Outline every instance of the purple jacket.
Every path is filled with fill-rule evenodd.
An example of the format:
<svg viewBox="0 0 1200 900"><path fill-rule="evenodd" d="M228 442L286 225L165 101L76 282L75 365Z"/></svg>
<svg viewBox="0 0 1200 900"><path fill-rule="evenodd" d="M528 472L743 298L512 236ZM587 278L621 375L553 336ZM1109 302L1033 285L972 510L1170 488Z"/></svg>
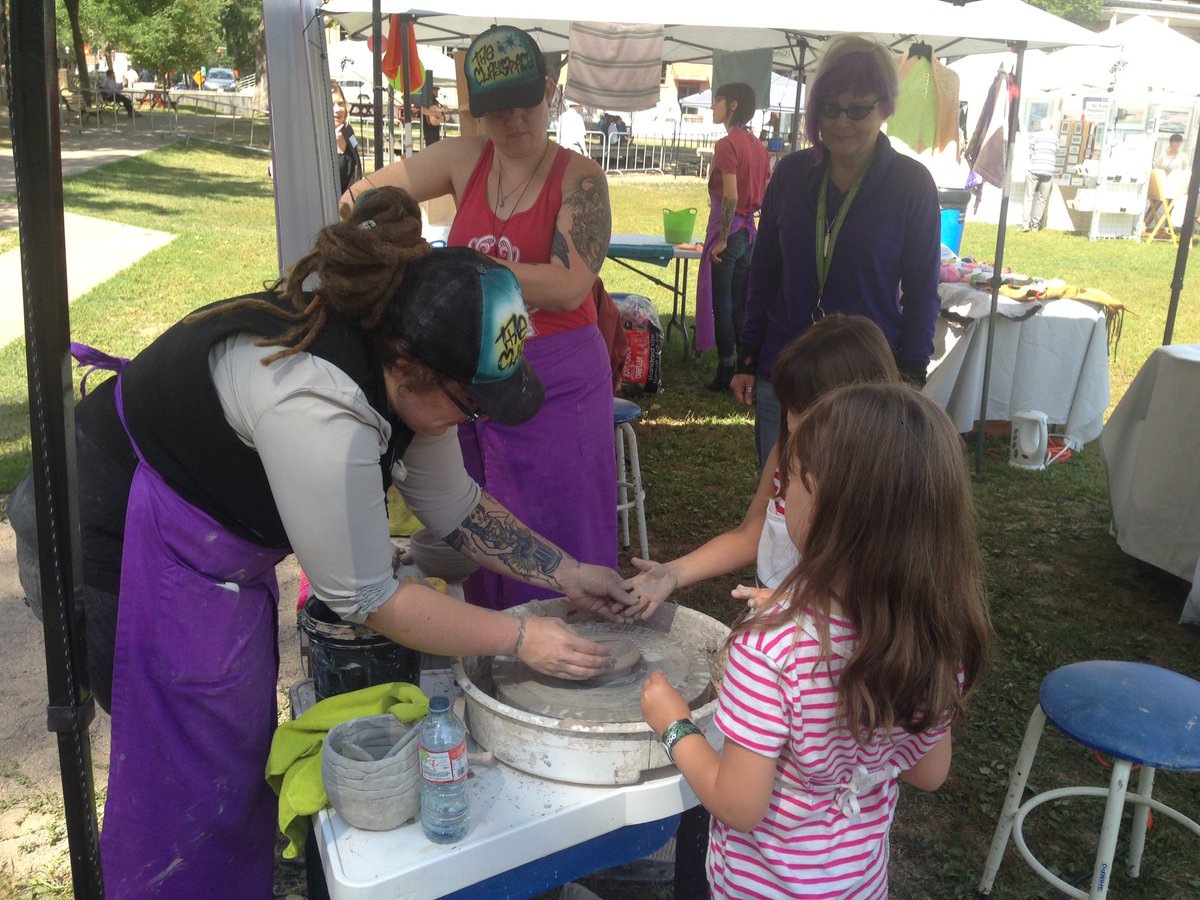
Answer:
<svg viewBox="0 0 1200 900"><path fill-rule="evenodd" d="M934 330L940 306L937 289L940 263L940 208L934 180L921 163L897 153L880 133L873 162L840 231L831 260L822 308L826 313L864 314L878 324L894 350L899 363L924 369L932 355ZM780 161L771 177L764 200L752 263L749 295L739 357L758 354L757 376L769 380L773 363L784 345L810 327L817 298L816 241L816 209L825 162L815 163L811 148L793 153ZM830 182L828 216L835 215L842 198Z"/></svg>

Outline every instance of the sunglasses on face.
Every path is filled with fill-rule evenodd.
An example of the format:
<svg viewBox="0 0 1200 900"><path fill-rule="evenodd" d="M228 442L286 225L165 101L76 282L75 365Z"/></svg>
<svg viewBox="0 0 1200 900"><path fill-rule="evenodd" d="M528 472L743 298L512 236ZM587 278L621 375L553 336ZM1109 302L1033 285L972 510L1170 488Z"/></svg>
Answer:
<svg viewBox="0 0 1200 900"><path fill-rule="evenodd" d="M820 104L819 111L824 119L834 120L844 113L850 121L860 121L864 119L878 106L880 101L878 100L868 105L852 105L844 108L835 102L829 101Z"/></svg>
<svg viewBox="0 0 1200 900"><path fill-rule="evenodd" d="M477 409L473 411L451 391L447 387L445 383L439 381L439 387L445 395L452 403L465 417L463 424L469 424L477 421L481 418L481 414Z"/></svg>

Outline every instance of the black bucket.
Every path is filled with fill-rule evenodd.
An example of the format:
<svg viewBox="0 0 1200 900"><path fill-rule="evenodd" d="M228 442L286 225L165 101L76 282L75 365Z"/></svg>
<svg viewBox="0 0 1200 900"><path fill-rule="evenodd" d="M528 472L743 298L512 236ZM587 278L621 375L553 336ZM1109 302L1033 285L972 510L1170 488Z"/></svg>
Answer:
<svg viewBox="0 0 1200 900"><path fill-rule="evenodd" d="M314 596L309 596L300 617L300 624L308 640L313 681L317 700L375 685L396 682L420 683L421 653L396 643L365 626L343 621L329 607Z"/></svg>

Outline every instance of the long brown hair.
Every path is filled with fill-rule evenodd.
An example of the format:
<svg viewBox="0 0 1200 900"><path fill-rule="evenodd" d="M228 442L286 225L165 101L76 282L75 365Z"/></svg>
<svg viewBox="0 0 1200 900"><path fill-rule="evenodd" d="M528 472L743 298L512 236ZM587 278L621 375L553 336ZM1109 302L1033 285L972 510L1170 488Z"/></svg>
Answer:
<svg viewBox="0 0 1200 900"><path fill-rule="evenodd" d="M990 626L983 592L972 499L960 437L943 409L911 387L901 384L859 384L838 388L822 397L799 419L782 462L814 492L811 522L799 550L800 562L776 594L788 598L787 616L812 618L820 636L825 664L830 660L829 618L835 604L858 632L858 641L838 680L839 712L856 740L864 743L880 730L898 726L913 734L929 730L955 716L976 684L985 662ZM769 628L780 620L764 611L735 626L735 632ZM957 684L960 669L964 678L962 692Z"/></svg>
<svg viewBox="0 0 1200 900"><path fill-rule="evenodd" d="M358 322L367 332L372 332L382 364L397 358L413 358L403 343L380 327L386 310L399 288L409 263L427 256L432 250L423 236L419 204L406 192L397 188L385 187L362 192L347 219L320 229L312 247L273 288L278 295L295 306L295 313L260 299L250 297L188 316L188 322L238 308L258 309L295 323L277 339L263 339L258 346L281 345L283 349L262 359L264 365L306 350L321 332L331 315L337 314ZM318 283L311 293L304 292L304 282L313 275Z"/></svg>
<svg viewBox="0 0 1200 900"><path fill-rule="evenodd" d="M854 383L881 382L899 382L900 376L891 348L879 326L872 320L860 315L830 314L819 320L782 350L772 369L772 387L781 409L777 443L782 483L786 490L787 472L783 462L788 434L787 412L803 413L820 397L833 388Z"/></svg>

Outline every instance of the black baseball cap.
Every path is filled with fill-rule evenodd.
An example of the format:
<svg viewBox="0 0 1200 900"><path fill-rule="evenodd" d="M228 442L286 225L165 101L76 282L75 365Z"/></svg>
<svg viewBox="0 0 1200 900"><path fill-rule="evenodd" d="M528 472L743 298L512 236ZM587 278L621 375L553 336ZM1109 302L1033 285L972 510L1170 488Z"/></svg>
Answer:
<svg viewBox="0 0 1200 900"><path fill-rule="evenodd" d="M508 268L469 247L435 248L428 256L408 264L404 277L386 312L387 321L397 336L405 340L418 358L436 372L463 385L483 416L501 424L516 425L528 421L539 411L544 399L544 386L523 354L524 342L530 331L530 320L516 276Z"/></svg>
<svg viewBox="0 0 1200 900"><path fill-rule="evenodd" d="M497 25L488 29L473 40L466 51L464 70L471 114L478 118L504 109L527 108L537 105L545 99L547 71L543 54L532 37L526 31L507 25Z"/></svg>

